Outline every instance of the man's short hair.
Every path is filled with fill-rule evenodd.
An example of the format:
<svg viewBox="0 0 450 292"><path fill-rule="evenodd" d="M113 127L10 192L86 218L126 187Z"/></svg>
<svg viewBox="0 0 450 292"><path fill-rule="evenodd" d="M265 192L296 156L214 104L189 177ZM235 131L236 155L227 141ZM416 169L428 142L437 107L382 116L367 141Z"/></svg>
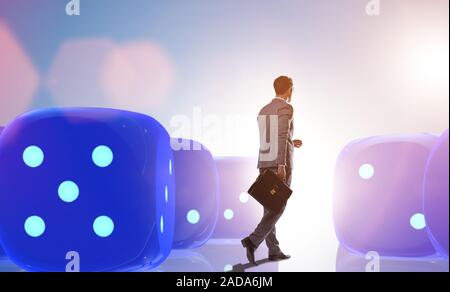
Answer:
<svg viewBox="0 0 450 292"><path fill-rule="evenodd" d="M274 88L277 95L281 95L286 93L287 91L293 87L293 81L290 77L284 76L279 76L274 82Z"/></svg>

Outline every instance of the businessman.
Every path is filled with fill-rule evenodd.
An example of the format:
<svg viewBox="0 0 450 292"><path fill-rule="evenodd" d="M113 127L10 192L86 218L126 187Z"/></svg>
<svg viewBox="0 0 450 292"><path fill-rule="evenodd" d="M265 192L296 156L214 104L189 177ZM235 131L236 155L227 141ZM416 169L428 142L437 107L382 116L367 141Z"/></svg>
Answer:
<svg viewBox="0 0 450 292"><path fill-rule="evenodd" d="M261 142L258 163L258 167L261 173L268 169L276 174L282 180L290 186L292 178L293 160L293 150L302 146L302 140L293 140L294 123L293 118L294 111L292 105L290 104L294 88L292 79L286 76L280 76L275 80L274 85L276 96L270 103L263 107L259 114L258 118ZM289 259L290 255L285 255L281 250L276 235L276 229L275 225L283 213L286 205L280 212L276 213L265 208L263 218L252 234L242 240L242 246L246 248L248 261L256 266L255 256L255 252L259 245L265 240L267 246L269 250L269 260L274 261Z"/></svg>

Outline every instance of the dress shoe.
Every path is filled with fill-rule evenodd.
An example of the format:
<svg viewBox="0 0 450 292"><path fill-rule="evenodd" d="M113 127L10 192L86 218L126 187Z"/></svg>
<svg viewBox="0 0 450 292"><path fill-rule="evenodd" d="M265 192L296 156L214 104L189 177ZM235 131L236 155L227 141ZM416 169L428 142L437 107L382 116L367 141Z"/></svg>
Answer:
<svg viewBox="0 0 450 292"><path fill-rule="evenodd" d="M278 261L290 259L291 257L290 255L286 255L282 253L275 255L269 255L269 260L272 261Z"/></svg>
<svg viewBox="0 0 450 292"><path fill-rule="evenodd" d="M255 252L256 248L255 247L248 237L241 241L243 247L246 248L247 253L246 253L249 263L254 264L252 265L257 265L256 261L255 260Z"/></svg>

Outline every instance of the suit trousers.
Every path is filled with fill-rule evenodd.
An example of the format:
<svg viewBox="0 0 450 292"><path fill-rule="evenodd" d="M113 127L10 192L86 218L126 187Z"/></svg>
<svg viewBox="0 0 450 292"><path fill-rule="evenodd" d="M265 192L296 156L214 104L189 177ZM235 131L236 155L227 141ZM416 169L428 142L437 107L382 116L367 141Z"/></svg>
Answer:
<svg viewBox="0 0 450 292"><path fill-rule="evenodd" d="M264 207L264 213L263 217L258 225L254 231L249 237L250 240L256 248L265 240L267 246L269 250L269 255L279 255L281 252L278 241L276 237L276 224L284 212L286 205L285 205L280 212L274 212ZM286 168L286 182L290 187L292 179L292 172L291 168ZM267 168L277 174L277 168ZM267 169L260 169L260 173L262 173Z"/></svg>

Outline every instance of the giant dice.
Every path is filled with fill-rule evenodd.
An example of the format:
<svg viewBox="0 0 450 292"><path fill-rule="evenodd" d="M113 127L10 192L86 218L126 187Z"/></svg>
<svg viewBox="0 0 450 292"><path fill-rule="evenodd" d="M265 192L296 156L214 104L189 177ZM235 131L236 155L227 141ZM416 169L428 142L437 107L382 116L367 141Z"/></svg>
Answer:
<svg viewBox="0 0 450 292"><path fill-rule="evenodd" d="M14 262L29 271L113 271L130 270L147 265L151 267L159 265L169 254L173 241L174 219L174 185L170 139L164 128L153 118L136 113L107 109L70 108L41 110L25 114L15 119L3 132L0 141L0 238L6 253Z"/></svg>
<svg viewBox="0 0 450 292"><path fill-rule="evenodd" d="M213 235L214 238L241 238L247 236L254 230L261 219L263 214L263 208L258 202L248 195L247 191L254 182L259 174L257 168L257 162L255 158L233 157L220 157L216 159L219 176L220 188L220 199L219 216L216 228Z"/></svg>
<svg viewBox="0 0 450 292"><path fill-rule="evenodd" d="M439 139L430 155L425 173L424 188L424 207L427 226L431 239L435 247L442 255L448 259L449 251L449 131L447 130Z"/></svg>
<svg viewBox="0 0 450 292"><path fill-rule="evenodd" d="M178 249L195 248L204 244L211 236L217 221L219 203L218 178L217 169L213 158L210 152L204 146L197 142L183 139L172 139L172 144L174 163L176 190L176 195L175 230L173 247Z"/></svg>
<svg viewBox="0 0 450 292"><path fill-rule="evenodd" d="M370 251L375 251L384 256L401 256L416 257L433 255L435 251L428 237L422 205L422 196L423 176L428 156L437 138L433 135L423 134L411 135L385 136L362 139L351 143L343 149L337 161L335 171L334 196L334 223L337 236L342 245L350 251L364 254Z"/></svg>

